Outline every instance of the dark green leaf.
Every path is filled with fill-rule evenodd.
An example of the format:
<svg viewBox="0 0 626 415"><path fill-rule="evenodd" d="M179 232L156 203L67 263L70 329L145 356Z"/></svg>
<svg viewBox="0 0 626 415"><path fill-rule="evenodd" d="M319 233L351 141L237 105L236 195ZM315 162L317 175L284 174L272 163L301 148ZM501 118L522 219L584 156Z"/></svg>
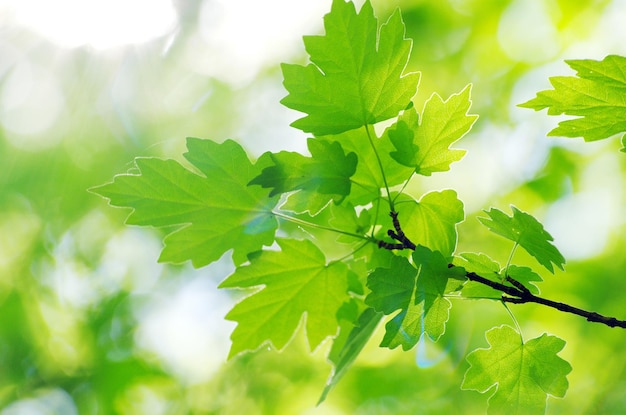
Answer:
<svg viewBox="0 0 626 415"><path fill-rule="evenodd" d="M373 308L366 308L359 318L357 325L353 327L341 343L340 348L335 349L336 343L333 344L333 351L329 354L329 358L334 365L333 371L323 391L318 403L323 402L330 391L339 381L351 366L356 358L365 346L378 326L383 314L375 311Z"/></svg>
<svg viewBox="0 0 626 415"><path fill-rule="evenodd" d="M308 148L312 157L307 157L295 152L284 152L268 154L273 162L272 166L264 168L260 175L254 178L249 184L262 186L264 188L273 188L269 196L296 190L302 190L326 195L326 204L331 198L337 203L341 202L345 196L350 193L351 186L350 177L355 173L357 162L357 156L353 152L345 154L340 143L310 138L308 142ZM316 207L320 204L316 203Z"/></svg>
<svg viewBox="0 0 626 415"><path fill-rule="evenodd" d="M425 333L432 339L436 341L445 331L445 324L449 318L450 301L444 297L449 278L463 280L465 272L461 267L448 268L448 261L438 252L434 252L423 246L418 246L412 256L415 267L402 257L395 257L390 268L378 268L368 276L368 286L372 292L366 297L366 304L387 315L399 310L401 311L386 324L386 333L381 345L392 349L401 344L404 350L408 350L416 345L421 335Z"/></svg>

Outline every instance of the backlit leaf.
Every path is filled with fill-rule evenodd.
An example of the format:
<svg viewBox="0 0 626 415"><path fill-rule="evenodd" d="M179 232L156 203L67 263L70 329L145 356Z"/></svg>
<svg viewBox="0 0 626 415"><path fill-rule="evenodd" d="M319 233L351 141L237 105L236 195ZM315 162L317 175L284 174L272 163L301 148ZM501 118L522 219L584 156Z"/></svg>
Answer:
<svg viewBox="0 0 626 415"><path fill-rule="evenodd" d="M562 270L565 260L562 255L558 250L551 242L553 238L534 217L512 206L513 216L511 217L498 209L492 208L486 212L490 218L477 218L491 231L517 243L527 251L531 255L535 257L540 264L547 268L550 272L554 272L553 264Z"/></svg>
<svg viewBox="0 0 626 415"><path fill-rule="evenodd" d="M306 313L304 326L311 349L315 349L325 338L336 335L338 331L338 324L336 315L342 304L348 300L349 271L345 263L335 262L327 264L323 253L309 240L276 239L281 251L264 251L251 259L250 264L238 267L235 272L220 284L220 288L244 288L264 286L264 288L241 301L227 314L226 319L239 322L231 336L232 343L230 357L246 350L254 350L267 342L281 350L289 341Z"/></svg>
<svg viewBox="0 0 626 415"><path fill-rule="evenodd" d="M407 107L417 88L419 73L403 74L411 49L411 40L404 38L405 27L398 9L378 31L378 23L369 0L365 2L358 14L352 2L333 0L331 12L324 17L325 36L304 36L305 47L312 62L306 66L283 64L284 85L289 94L281 101L285 106L308 114L291 124L296 128L318 135L336 134L395 117L399 112Z"/></svg>
<svg viewBox="0 0 626 415"><path fill-rule="evenodd" d="M435 92L425 104L420 123L419 116L414 108L405 111L398 119L395 125L386 131L396 150L390 154L400 164L414 168L416 173L429 176L434 172L446 171L450 169L450 164L461 159L465 155L465 150L452 149L448 147L464 136L471 128L478 117L478 115L467 115L471 104L470 95L471 88L469 84L463 91L450 97L445 101Z"/></svg>
<svg viewBox="0 0 626 415"><path fill-rule="evenodd" d="M549 115L558 115L562 114L579 117L560 122L558 127L549 132L550 136L583 137L585 141L594 141L610 137L616 134L626 132L626 57L610 55L600 61L592 60L566 60L569 66L577 71L576 76L560 76L549 78L554 89L540 92L532 99L519 106L539 110L547 108Z"/></svg>
<svg viewBox="0 0 626 415"><path fill-rule="evenodd" d="M425 333L435 341L445 332L445 324L449 317L450 301L444 297L449 278L463 280L465 271L460 267L448 267L448 261L438 252L434 252L423 246L418 246L412 256L415 266L409 263L407 259L402 257L394 257L389 268L378 268L369 275L367 284L371 291L365 302L378 311L387 314L400 310L386 325L386 333L380 345L391 349L401 345L405 351L416 345L421 335Z"/></svg>
<svg viewBox="0 0 626 415"><path fill-rule="evenodd" d="M566 376L571 370L570 364L557 355L565 345L565 341L557 337L546 334L523 343L519 334L510 326L502 326L490 330L485 334L490 347L473 351L467 357L470 366L465 375L462 386L463 389L476 390L484 394L495 386L495 391L489 399L489 414L529 415L545 413L547 395L563 398L569 385Z"/></svg>
<svg viewBox="0 0 626 415"><path fill-rule="evenodd" d="M112 206L133 208L125 223L133 225L179 228L165 238L165 246L158 260L178 263L191 260L195 267L204 266L220 258L227 251L233 248L233 258L236 263L242 263L248 254L273 243L277 222L271 212L277 201L274 197L268 198L266 191L258 187L249 187L248 182L257 175L268 162L265 158L253 165L240 145L230 139L220 144L212 141L189 138L187 142L188 152L184 155L190 163L200 171L202 175L190 171L176 161L151 158L137 158L135 162L140 174L125 174L116 176L112 182L90 190L109 199Z"/></svg>

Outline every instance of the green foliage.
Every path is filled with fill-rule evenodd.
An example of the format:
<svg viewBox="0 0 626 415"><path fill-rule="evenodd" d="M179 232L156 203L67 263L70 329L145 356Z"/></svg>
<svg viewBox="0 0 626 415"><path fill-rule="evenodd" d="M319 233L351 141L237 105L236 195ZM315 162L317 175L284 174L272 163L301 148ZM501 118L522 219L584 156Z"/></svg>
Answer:
<svg viewBox="0 0 626 415"><path fill-rule="evenodd" d="M195 267L204 266L218 259L229 249L233 249L233 258L236 263L242 263L249 253L259 250L263 245L272 245L277 222L271 211L277 200L258 187L251 187L247 185L267 165L267 159L261 160L252 166L240 144L231 140L218 144L208 140L189 138L187 142L188 151L184 157L205 176L192 172L175 161L150 158L138 158L135 162L140 174L129 174L116 176L113 182L90 190L109 199L113 206L132 207L133 211L127 219L126 224L161 227L178 226L178 229L165 238L165 247L159 260L180 263L190 259Z"/></svg>
<svg viewBox="0 0 626 415"><path fill-rule="evenodd" d="M466 373L462 386L465 389L475 390L484 393L496 386L496 390L489 399L489 414L541 414L545 412L547 395L563 397L568 387L566 376L572 369L569 363L556 355L566 346L564 340L546 334L526 342L522 341L519 333L509 326L502 326L490 330L485 334L490 347L486 349L478 349L469 354L467 359L471 366Z"/></svg>
<svg viewBox="0 0 626 415"><path fill-rule="evenodd" d="M509 216L497 209L493 208L486 212L490 218L478 218L489 230L514 242L522 247L530 254L535 257L540 264L547 268L550 272L554 272L553 264L562 270L565 260L559 251L551 242L553 238L534 217L512 206L513 216Z"/></svg>
<svg viewBox="0 0 626 415"><path fill-rule="evenodd" d="M448 268L448 261L437 251L432 251L425 247L419 245L412 254L413 264L403 257L394 257L390 268L378 268L368 275L368 288L372 291L365 300L368 305L387 315L398 310L402 310L386 324L386 334L380 346L392 348L402 345L403 350L408 350L415 346L421 335L425 333L436 342L444 332L451 304L444 296L447 292L449 278L460 280L464 279L464 269L456 267Z"/></svg>
<svg viewBox="0 0 626 415"><path fill-rule="evenodd" d="M537 110L548 108L548 115L559 115L563 114L579 117L560 122L558 127L549 132L550 136L583 137L585 141L601 140L626 131L626 108L624 104L624 97L626 93L626 57L610 55L600 61L592 60L567 60L568 65L577 72L575 76L560 76L549 78L555 89L540 92L532 99L520 106ZM622 151L626 151L626 147L622 136Z"/></svg>
<svg viewBox="0 0 626 415"><path fill-rule="evenodd" d="M279 252L265 251L251 258L249 265L241 266L219 286L223 288L243 288L265 286L262 290L248 297L236 305L225 318L239 323L232 335L231 356L245 350L254 350L264 343L269 342L279 349L283 348L291 338L304 313L306 313L306 331L310 346L314 350L326 337L336 335L338 328L336 315L342 305L347 299L349 269L341 262L327 263L322 252L309 241L278 239Z"/></svg>
<svg viewBox="0 0 626 415"><path fill-rule="evenodd" d="M312 157L306 157L294 152L282 152L269 155L275 165L263 169L262 173L251 181L250 185L256 184L274 189L270 192L270 196L295 190L314 191L323 195L328 195L337 202L341 202L345 196L349 194L351 186L350 177L356 172L357 158L355 153L345 154L340 144L336 142L330 142L322 140L309 139L307 144Z"/></svg>
<svg viewBox="0 0 626 415"><path fill-rule="evenodd" d="M449 171L451 163L460 160L465 154L465 150L449 149L449 146L466 134L479 116L467 114L471 105L470 96L471 87L468 85L463 91L450 97L445 101L436 93L426 102L420 123L418 114L413 108L406 111L399 117L395 126L388 131L389 136L396 149L390 155L400 164L415 168L416 173L428 176L435 172Z"/></svg>
<svg viewBox="0 0 626 415"><path fill-rule="evenodd" d="M419 79L418 73L403 74L411 50L411 41L404 38L405 29L399 10L379 29L370 2L366 2L358 14L353 3L335 0L330 13L324 19L326 34L322 36L304 36L304 43L312 63L306 66L283 64L284 85L290 94L281 101L287 107L309 114L291 124L296 128L318 135L337 134L394 117L408 106L416 90Z"/></svg>
<svg viewBox="0 0 626 415"><path fill-rule="evenodd" d="M446 256L451 256L455 249L457 241L456 225L464 220L463 203L459 200L455 191L448 189L447 190L430 192L422 196L419 201L406 197L397 197L396 202L398 214L404 224L403 229L408 238L416 244L425 246ZM391 229L392 223L386 223L380 220Z"/></svg>
<svg viewBox="0 0 626 415"><path fill-rule="evenodd" d="M230 139L220 144L210 140L188 139L185 157L198 172L191 171L175 161L150 158L135 159L139 174L116 175L114 182L92 189L116 206L132 208L127 224L177 228L166 239L160 261L179 262L189 260L198 268L215 261L231 249L236 269L219 287L257 290L234 306L225 318L235 321L230 357L268 345L283 351L302 326L310 350L330 340L329 361L335 366L319 401L323 401L365 348L384 316L389 316L380 347L412 349L424 335L437 342L444 336L454 301L470 298L492 300L494 304L534 302L572 313L565 305L537 297L541 276L532 268L511 263L516 246L521 246L552 274L566 262L552 242L553 238L534 217L512 206L512 217L492 207L480 221L493 232L515 243L505 268L484 253L457 253L458 225L465 220L464 206L456 191L449 189L413 195L410 180L447 170L464 156L465 150L449 148L471 130L478 116L469 115L471 86L445 100L433 93L419 114L413 101L420 74L404 74L411 47L399 10L380 29L369 0L357 14L353 4L335 0L325 20L325 35L303 38L311 63L305 66L283 63L284 85L288 93L281 103L306 114L292 125L313 135L308 140L309 157L295 152L266 153L253 164L241 146ZM470 352L463 388L485 392L498 385L490 401L489 413L543 413L547 395L564 397L570 365L556 355L566 343L557 337L545 335L524 343L518 332L504 325L486 332L490 348ZM543 93L525 106L550 107L550 113L582 114L589 125L607 120L598 111L598 101L571 94L556 106L557 93ZM610 73L583 61L573 61L590 97L606 95L611 103L618 103L617 92L606 90ZM587 128L586 139L599 139L598 129ZM389 125L378 137L376 125L383 120ZM577 101L590 111L571 112ZM614 119L621 113L616 109L606 113ZM614 66L623 61L614 57L607 61ZM553 85L579 84L570 79ZM620 82L616 76L610 85L618 89Z"/></svg>

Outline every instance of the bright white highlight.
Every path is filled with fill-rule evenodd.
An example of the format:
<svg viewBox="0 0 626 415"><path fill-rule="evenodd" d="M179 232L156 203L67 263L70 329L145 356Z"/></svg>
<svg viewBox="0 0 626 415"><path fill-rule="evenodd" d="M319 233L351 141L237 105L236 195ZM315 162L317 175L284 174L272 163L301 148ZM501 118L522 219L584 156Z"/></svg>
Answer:
<svg viewBox="0 0 626 415"><path fill-rule="evenodd" d="M302 2L290 0L269 0L258 2L246 0L213 0L204 2L199 18L198 26L201 37L207 47L201 71L232 83L244 83L250 81L263 68L293 55L302 44L301 36L306 33L315 33L321 29L319 16L325 14L330 8L330 0L310 2Z"/></svg>
<svg viewBox="0 0 626 415"><path fill-rule="evenodd" d="M39 0L10 0L10 5L17 23L30 29L57 44L68 48L89 45L98 49L106 49L131 44L142 43L169 33L175 27L177 20L176 13L170 0L59 0L55 1Z"/></svg>

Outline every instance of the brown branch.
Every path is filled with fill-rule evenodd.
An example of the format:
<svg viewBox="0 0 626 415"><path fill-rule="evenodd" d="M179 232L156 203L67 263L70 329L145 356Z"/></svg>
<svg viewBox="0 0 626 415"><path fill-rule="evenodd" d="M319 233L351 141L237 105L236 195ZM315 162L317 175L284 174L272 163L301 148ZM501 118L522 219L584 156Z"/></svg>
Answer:
<svg viewBox="0 0 626 415"><path fill-rule="evenodd" d="M604 324L612 328L615 327L626 328L626 320L620 320L616 318L604 316L596 312L588 311L563 303L551 300L534 295L529 289L520 282L509 276L506 276L506 280L510 285L488 279L473 272L466 272L465 276L469 280L488 286L507 295L502 295L501 302L516 304L534 303L543 305L560 311L577 315L583 317L588 321ZM377 243L378 247L390 250L397 250L408 249L415 250L416 246L404 233L399 222L397 212L391 210L390 214L395 230L388 230L387 235L398 243L391 243L380 240ZM454 264L448 264L448 267L454 267Z"/></svg>

